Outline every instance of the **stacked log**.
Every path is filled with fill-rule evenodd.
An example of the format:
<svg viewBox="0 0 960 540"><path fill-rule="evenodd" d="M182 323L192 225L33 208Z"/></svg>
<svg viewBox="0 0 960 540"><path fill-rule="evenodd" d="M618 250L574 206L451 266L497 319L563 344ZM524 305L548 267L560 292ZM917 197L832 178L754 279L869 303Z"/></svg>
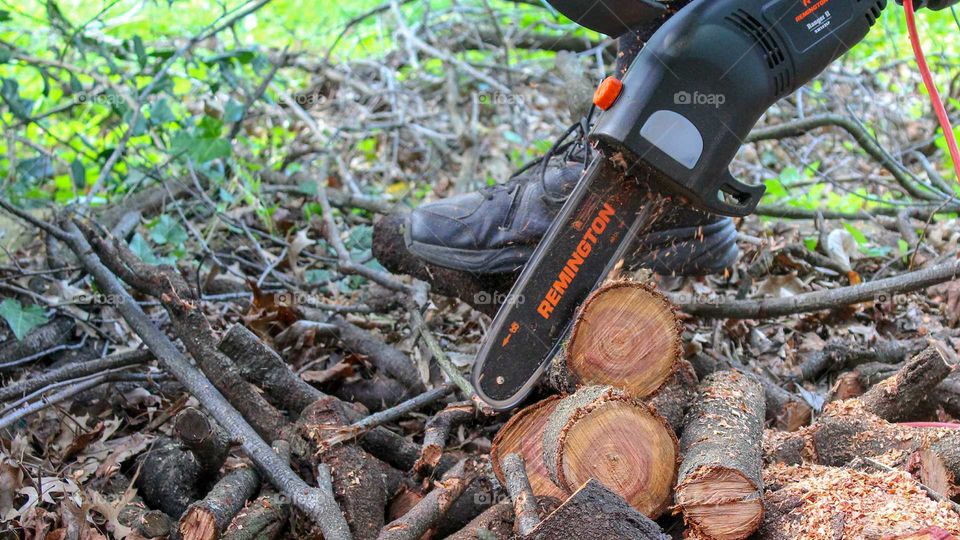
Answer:
<svg viewBox="0 0 960 540"><path fill-rule="evenodd" d="M578 315L565 353L553 367L556 385L565 388L594 385L616 387L636 398L646 398L655 393L674 373L682 356L681 331L674 307L660 292L648 285L630 281L617 281L603 286L588 297Z"/></svg>
<svg viewBox="0 0 960 540"><path fill-rule="evenodd" d="M686 417L681 443L683 457L676 489L676 504L690 527L708 537L723 540L743 540L758 528L763 518L762 483L761 473L762 463L761 443L765 410L764 396L760 383L745 374L735 371L721 371L708 376L701 386L699 394Z"/></svg>
<svg viewBox="0 0 960 540"><path fill-rule="evenodd" d="M612 488L637 510L650 517L659 517L669 504L679 456L677 439L666 421L644 403L610 387L591 386L563 399L550 416L543 434L543 458L551 480L571 494L589 480L595 479Z"/></svg>

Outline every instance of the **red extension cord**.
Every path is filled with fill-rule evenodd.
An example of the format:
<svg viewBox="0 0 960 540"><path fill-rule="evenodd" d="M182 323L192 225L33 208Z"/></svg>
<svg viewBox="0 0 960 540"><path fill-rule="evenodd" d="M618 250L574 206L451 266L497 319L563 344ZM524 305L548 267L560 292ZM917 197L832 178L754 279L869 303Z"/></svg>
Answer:
<svg viewBox="0 0 960 540"><path fill-rule="evenodd" d="M941 127L944 133L958 181L960 181L960 153L954 131L924 55L917 28L915 16L914 0L903 0L907 24L913 49L923 81L931 98L932 103L935 110Z"/></svg>

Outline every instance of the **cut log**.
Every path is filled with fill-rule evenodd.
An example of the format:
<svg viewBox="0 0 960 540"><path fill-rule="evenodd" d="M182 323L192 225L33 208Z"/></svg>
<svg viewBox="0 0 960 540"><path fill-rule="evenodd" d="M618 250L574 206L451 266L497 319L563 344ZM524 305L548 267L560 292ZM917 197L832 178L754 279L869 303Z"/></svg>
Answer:
<svg viewBox="0 0 960 540"><path fill-rule="evenodd" d="M878 384L866 392L860 399L865 410L891 422L898 422L918 419L917 404L925 402L930 392L951 372L951 367L947 365L942 352L936 346L930 346L908 362L892 377Z"/></svg>
<svg viewBox="0 0 960 540"><path fill-rule="evenodd" d="M590 479L556 510L544 519L524 540L669 540L670 537L664 534L658 525L639 512L625 500L596 480Z"/></svg>
<svg viewBox="0 0 960 540"><path fill-rule="evenodd" d="M931 443L918 451L914 456L915 465L921 482L936 492L946 497L951 498L960 494L960 486L958 482L960 470L960 445L955 437L948 437Z"/></svg>
<svg viewBox="0 0 960 540"><path fill-rule="evenodd" d="M193 453L182 446L180 442L164 437L159 437L144 457L136 483L138 492L149 507L161 510L170 516L181 516L190 504L200 496L199 485L205 472Z"/></svg>
<svg viewBox="0 0 960 540"><path fill-rule="evenodd" d="M591 294L584 304L576 320L564 360L566 373L573 385L600 385L617 387L633 397L644 398L653 394L666 382L677 368L677 362L682 356L681 329L673 306L660 292L648 285L629 281L617 281L606 285Z"/></svg>
<svg viewBox="0 0 960 540"><path fill-rule="evenodd" d="M690 405L696 397L699 380L693 366L687 360L681 360L677 370L666 383L653 397L648 400L648 404L669 423L676 433L680 433L684 417Z"/></svg>
<svg viewBox="0 0 960 540"><path fill-rule="evenodd" d="M524 459L526 471L534 494L539 497L553 497L563 500L570 494L553 483L544 463L543 444L543 432L550 416L560 401L560 397L552 396L544 400L525 408L514 414L498 433L493 441L490 453L495 475L503 486L506 480L500 465L502 457L511 453L517 453Z"/></svg>
<svg viewBox="0 0 960 540"><path fill-rule="evenodd" d="M217 540L234 517L243 509L247 501L260 490L260 477L254 469L249 467L240 467L229 472L220 480L202 500L192 505L181 517L178 529L183 540Z"/></svg>
<svg viewBox="0 0 960 540"><path fill-rule="evenodd" d="M161 511L148 509L143 504L141 499L135 496L133 501L122 509L118 516L118 521L123 525L132 528L144 538L156 538L168 536L175 526L169 516Z"/></svg>
<svg viewBox="0 0 960 540"><path fill-rule="evenodd" d="M235 517L223 535L223 540L270 540L278 538L286 526L289 515L289 503L279 494L273 492L259 497Z"/></svg>
<svg viewBox="0 0 960 540"><path fill-rule="evenodd" d="M708 376L701 385L698 397L688 412L680 444L683 455L676 492L676 504L690 527L707 537L722 540L740 540L746 538L759 527L763 519L762 485L762 441L765 410L763 390L758 381L738 371L721 371Z"/></svg>
<svg viewBox="0 0 960 540"><path fill-rule="evenodd" d="M215 478L226 458L230 448L229 438L225 431L204 413L192 407L188 407L178 414L175 423L175 433L185 446L193 452L208 478Z"/></svg>
<svg viewBox="0 0 960 540"><path fill-rule="evenodd" d="M646 404L611 387L591 386L561 400L549 418L543 434L543 460L552 482L571 493L591 478L600 481L645 515L656 519L670 504L671 490L676 477L679 452L677 440L669 424Z"/></svg>

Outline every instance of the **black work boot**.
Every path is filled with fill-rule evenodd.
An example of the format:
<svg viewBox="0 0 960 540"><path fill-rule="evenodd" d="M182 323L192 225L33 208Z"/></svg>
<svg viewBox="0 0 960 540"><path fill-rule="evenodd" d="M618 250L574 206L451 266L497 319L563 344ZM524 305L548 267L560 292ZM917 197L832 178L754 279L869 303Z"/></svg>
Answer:
<svg viewBox="0 0 960 540"><path fill-rule="evenodd" d="M504 184L422 205L410 214L404 229L405 245L411 254L430 264L477 274L501 274L515 272L522 268L559 212L565 198L574 188L584 169L583 164L554 158L542 178L534 172L521 174ZM633 266L649 268L662 275L701 275L721 272L735 261L737 254L735 226L730 218L708 215L680 204L651 224L650 231L636 239L632 257L627 262Z"/></svg>

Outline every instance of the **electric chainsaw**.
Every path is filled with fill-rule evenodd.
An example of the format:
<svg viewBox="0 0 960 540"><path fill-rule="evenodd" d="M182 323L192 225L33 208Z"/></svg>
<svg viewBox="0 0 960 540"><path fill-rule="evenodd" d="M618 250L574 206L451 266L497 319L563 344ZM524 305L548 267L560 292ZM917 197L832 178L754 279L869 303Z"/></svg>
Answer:
<svg viewBox="0 0 960 540"><path fill-rule="evenodd" d="M609 275L633 239L664 206L658 203L669 197L711 213L740 217L753 213L765 189L734 179L728 167L751 130L769 106L803 86L864 38L886 7L886 0L695 0L677 11L654 33L621 80L609 78L598 87L594 102L603 112L588 137L597 153L530 260L491 325L476 359L472 379L479 396L497 410L508 410L527 397L548 363L557 352L579 305ZM624 21L631 26L664 17L662 5L642 0L605 0L598 14L595 0L551 0L560 11L589 28L614 35L624 32ZM941 8L958 0L935 0L926 7Z"/></svg>

